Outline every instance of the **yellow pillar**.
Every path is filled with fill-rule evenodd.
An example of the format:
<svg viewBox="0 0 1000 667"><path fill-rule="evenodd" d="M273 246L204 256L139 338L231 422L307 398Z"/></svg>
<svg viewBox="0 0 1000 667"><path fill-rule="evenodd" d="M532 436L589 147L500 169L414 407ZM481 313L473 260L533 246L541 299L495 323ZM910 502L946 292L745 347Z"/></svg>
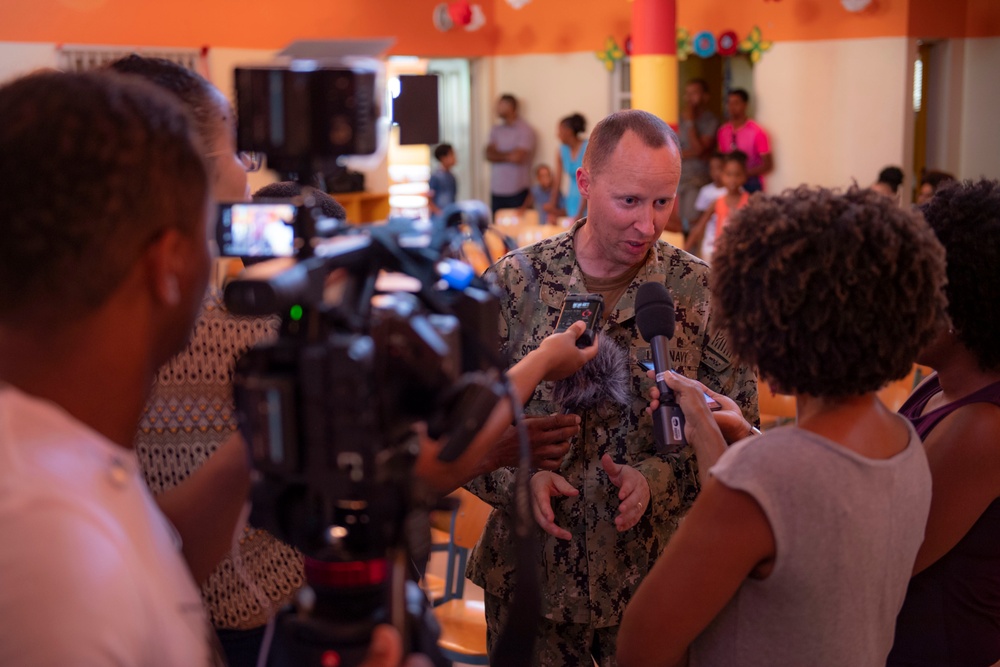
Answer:
<svg viewBox="0 0 1000 667"><path fill-rule="evenodd" d="M633 0L632 21L631 88L633 108L645 110L658 116L676 129L679 120L678 87L678 76L676 52L676 0Z"/></svg>

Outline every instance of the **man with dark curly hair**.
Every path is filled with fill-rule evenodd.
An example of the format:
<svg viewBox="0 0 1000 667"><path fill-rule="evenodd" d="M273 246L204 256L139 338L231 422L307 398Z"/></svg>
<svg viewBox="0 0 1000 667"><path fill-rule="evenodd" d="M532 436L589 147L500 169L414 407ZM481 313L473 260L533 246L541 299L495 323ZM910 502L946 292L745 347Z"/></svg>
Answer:
<svg viewBox="0 0 1000 667"><path fill-rule="evenodd" d="M779 197L756 197L734 217L716 249L712 290L714 311L738 359L757 365L768 382L797 397L797 423L727 446L693 379L675 376L668 379L687 418L687 437L694 447L704 487L684 522L635 595L623 619L619 644L619 665L761 666L790 665L874 667L885 664L913 563L922 540L931 494L927 457L913 426L880 403L875 391L908 372L919 350L935 336L944 317L944 252L920 213L903 210L876 192L854 188L843 194L803 187Z"/></svg>
<svg viewBox="0 0 1000 667"><path fill-rule="evenodd" d="M947 286L949 324L918 358L937 372L920 386L899 410L914 423L928 453L933 481L930 517L904 605L897 621L895 643L887 664L894 666L961 665L971 667L986 667L1000 660L1000 508L1000 322L996 313L1000 300L1000 181L985 181L945 184L921 209L948 253Z"/></svg>
<svg viewBox="0 0 1000 667"><path fill-rule="evenodd" d="M46 73L20 79L0 88L0 211L0 471L0 663L6 665L208 665L208 624L199 593L183 558L178 538L144 482L133 447L136 426L158 366L186 344L210 273L206 229L210 199L207 172L190 120L177 102L151 85L110 75Z"/></svg>
<svg viewBox="0 0 1000 667"><path fill-rule="evenodd" d="M535 664L548 666L613 665L618 623L629 598L670 537L700 488L689 450L667 456L656 452L644 394L652 382L637 363L650 358L649 344L639 336L635 319L635 298L641 283L658 281L672 291L677 313L676 333L670 344L673 368L737 400L748 422L757 420L756 380L749 367L732 363L725 337L710 327L707 264L659 239L673 209L680 176L681 154L676 134L660 119L646 112L633 110L614 113L595 126L577 180L589 214L567 232L505 256L492 269L502 291L501 338L514 363L526 355L555 329L566 294L584 292L601 294L605 303L601 345L618 345L628 365L630 399L626 407L594 408L563 415L550 387L537 391L526 407L533 445L551 447L548 462L531 479L535 515L545 531L539 557L544 566ZM498 629L505 627L514 576L512 509L513 469L504 468L474 480L469 488L495 507L470 562L469 577L484 588L489 644L495 644ZM739 438L750 428L741 416Z"/></svg>

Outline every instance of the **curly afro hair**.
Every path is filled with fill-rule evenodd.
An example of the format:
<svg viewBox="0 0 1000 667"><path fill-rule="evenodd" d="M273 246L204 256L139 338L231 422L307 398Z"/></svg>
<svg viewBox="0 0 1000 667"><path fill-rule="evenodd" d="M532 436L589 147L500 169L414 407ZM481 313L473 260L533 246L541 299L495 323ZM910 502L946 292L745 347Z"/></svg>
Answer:
<svg viewBox="0 0 1000 667"><path fill-rule="evenodd" d="M976 182L948 183L941 186L932 199L920 208L945 249L947 257L947 284L948 312L959 339L975 356L983 370L1000 370L1000 324L996 309L1000 303L1000 181L983 179Z"/></svg>
<svg viewBox="0 0 1000 667"><path fill-rule="evenodd" d="M784 391L839 399L874 391L889 381L906 376L918 352L931 340L945 320L944 250L918 212L902 210L886 197L855 187L844 193L801 187L778 196L756 195L726 226L713 257L713 314L726 331L734 354L745 363L756 365L762 375Z"/></svg>

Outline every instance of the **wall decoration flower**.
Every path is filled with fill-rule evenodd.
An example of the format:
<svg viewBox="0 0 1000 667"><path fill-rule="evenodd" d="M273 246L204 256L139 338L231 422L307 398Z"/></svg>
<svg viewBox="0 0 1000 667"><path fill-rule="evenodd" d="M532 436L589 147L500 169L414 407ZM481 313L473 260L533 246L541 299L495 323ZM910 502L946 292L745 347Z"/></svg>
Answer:
<svg viewBox="0 0 1000 667"><path fill-rule="evenodd" d="M736 32L729 30L731 31L726 31L719 35L718 40L718 51L721 56L734 56L737 52L739 42Z"/></svg>
<svg viewBox="0 0 1000 667"><path fill-rule="evenodd" d="M758 26L754 26L747 37L742 40L739 45L739 51L749 55L751 62L756 64L760 59L762 54L770 49L774 45L772 41L763 39L761 31Z"/></svg>
<svg viewBox="0 0 1000 667"><path fill-rule="evenodd" d="M606 68L609 72L614 71L615 63L624 57L624 52L613 37L608 37L605 43L605 47L603 51L596 51L597 58L603 62Z"/></svg>
<svg viewBox="0 0 1000 667"><path fill-rule="evenodd" d="M690 54L694 52L694 50L690 34L686 28L678 27L677 29L676 42L676 53L679 61L685 61Z"/></svg>
<svg viewBox="0 0 1000 667"><path fill-rule="evenodd" d="M693 42L693 50L695 54L703 58L708 58L714 56L717 50L717 45L715 37L710 31L702 31L695 36Z"/></svg>

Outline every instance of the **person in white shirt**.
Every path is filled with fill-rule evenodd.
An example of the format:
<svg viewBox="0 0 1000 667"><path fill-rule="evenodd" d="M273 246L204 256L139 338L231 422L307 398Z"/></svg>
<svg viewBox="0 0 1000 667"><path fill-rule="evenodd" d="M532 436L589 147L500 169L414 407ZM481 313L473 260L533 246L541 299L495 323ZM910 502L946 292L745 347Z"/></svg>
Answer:
<svg viewBox="0 0 1000 667"><path fill-rule="evenodd" d="M0 199L0 382L0 558L0 665L201 665L210 663L209 629L198 591L181 555L178 536L153 502L130 446L156 368L185 344L210 273L205 224L210 200L205 167L186 116L177 103L151 86L106 75L49 73L26 77L0 88L0 182L6 184Z"/></svg>
<svg viewBox="0 0 1000 667"><path fill-rule="evenodd" d="M724 157L721 153L716 153L710 158L709 167L711 182L701 187L698 193L694 206L696 214L695 220L699 219L705 211L714 206L717 199L726 194L727 189L722 181L722 176ZM714 213L707 223L704 235L698 255L707 262L711 257L714 247L716 233L715 229L716 219Z"/></svg>

